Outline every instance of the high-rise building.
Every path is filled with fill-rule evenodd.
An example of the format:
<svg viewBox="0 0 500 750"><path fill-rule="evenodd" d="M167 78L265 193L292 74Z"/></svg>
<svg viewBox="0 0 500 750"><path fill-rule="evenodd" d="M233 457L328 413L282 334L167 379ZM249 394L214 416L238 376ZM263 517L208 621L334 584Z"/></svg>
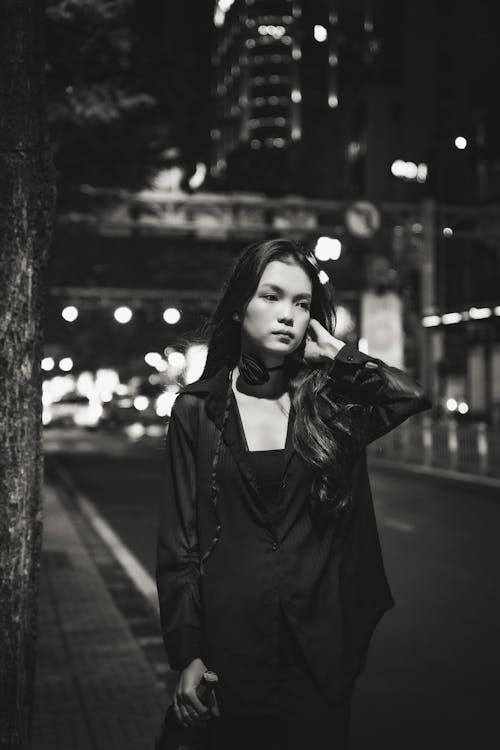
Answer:
<svg viewBox="0 0 500 750"><path fill-rule="evenodd" d="M378 2L370 0L217 0L214 11L212 160L211 175L214 186L276 193L293 192L315 197L401 199L411 192L418 198L424 194L433 124L432 45L431 32L424 47L421 33L432 28L431 0L420 2L418 14L413 11L411 0ZM419 173L413 177L413 190L390 169L396 160L415 163Z"/></svg>
<svg viewBox="0 0 500 750"><path fill-rule="evenodd" d="M339 112L339 48L340 38L338 0L316 0L306 3L301 0L217 0L214 15L216 31L212 58L213 76L214 124L212 131L213 155L211 177L224 186L271 191L298 190L316 169L316 179L324 188L315 191L312 184L306 192L339 193L338 174L342 160L334 159L343 149L342 116ZM326 140L334 147L323 150L322 157L327 163L313 163ZM337 172L337 180L324 178L329 167ZM354 6L363 7L361 2L352 2L351 15L356 15ZM307 161L309 168L306 174L302 168ZM363 35L361 20L358 36Z"/></svg>

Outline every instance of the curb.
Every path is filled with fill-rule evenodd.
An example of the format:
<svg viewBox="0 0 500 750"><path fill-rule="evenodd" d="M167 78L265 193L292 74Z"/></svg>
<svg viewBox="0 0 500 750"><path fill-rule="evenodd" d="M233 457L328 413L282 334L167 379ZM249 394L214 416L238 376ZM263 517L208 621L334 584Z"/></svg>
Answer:
<svg viewBox="0 0 500 750"><path fill-rule="evenodd" d="M459 482L463 484L472 484L500 490L500 479L463 472L426 466L421 464L412 464L374 457L368 457L369 465L374 468L386 469L412 473L426 477Z"/></svg>
<svg viewBox="0 0 500 750"><path fill-rule="evenodd" d="M51 458L50 463L56 477L71 495L78 509L124 570L134 585L142 595L157 617L159 617L159 604L156 583L149 573L102 516L97 509L94 503L79 489L71 475L55 460Z"/></svg>

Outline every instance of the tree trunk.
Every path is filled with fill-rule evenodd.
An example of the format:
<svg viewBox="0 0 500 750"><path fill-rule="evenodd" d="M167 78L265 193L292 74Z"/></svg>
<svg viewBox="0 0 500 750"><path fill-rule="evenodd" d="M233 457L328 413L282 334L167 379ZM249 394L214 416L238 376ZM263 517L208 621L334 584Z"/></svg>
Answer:
<svg viewBox="0 0 500 750"><path fill-rule="evenodd" d="M2 0L0 7L0 749L17 750L28 747L31 724L36 633L38 578L42 526L41 493L43 462L41 451L41 392L42 316L45 276L55 195L54 176L47 132L43 42L44 8L41 0Z"/></svg>

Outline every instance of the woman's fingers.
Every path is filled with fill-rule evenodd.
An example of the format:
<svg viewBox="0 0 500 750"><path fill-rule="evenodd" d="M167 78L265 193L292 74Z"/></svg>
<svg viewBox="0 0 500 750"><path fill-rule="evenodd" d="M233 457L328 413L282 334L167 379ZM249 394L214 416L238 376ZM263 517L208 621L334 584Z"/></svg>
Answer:
<svg viewBox="0 0 500 750"><path fill-rule="evenodd" d="M214 692L213 691L210 695L210 699L209 704L211 712L213 716L220 717L220 711L218 705L216 696Z"/></svg>
<svg viewBox="0 0 500 750"><path fill-rule="evenodd" d="M200 727L205 726L209 713L208 708L201 703L196 695L190 693L182 695L181 693L178 697L179 710L182 722L187 726L195 726Z"/></svg>
<svg viewBox="0 0 500 750"><path fill-rule="evenodd" d="M187 698L189 704L194 711L199 716L204 718L208 716L209 710L207 706L201 702L196 693L195 689L188 691Z"/></svg>
<svg viewBox="0 0 500 750"><path fill-rule="evenodd" d="M174 695L173 703L174 707L174 713L176 717L176 718L182 725L186 726L185 720L181 711L181 707L177 699L177 695Z"/></svg>

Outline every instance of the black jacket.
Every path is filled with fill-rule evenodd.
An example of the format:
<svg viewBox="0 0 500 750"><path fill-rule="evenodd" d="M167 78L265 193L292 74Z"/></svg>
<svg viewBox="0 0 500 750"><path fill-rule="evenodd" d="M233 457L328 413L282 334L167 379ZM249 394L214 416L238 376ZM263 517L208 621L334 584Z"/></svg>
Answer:
<svg viewBox="0 0 500 750"><path fill-rule="evenodd" d="M275 519L262 504L253 474L242 448L234 400L223 437L217 475L221 537L206 562L205 572L200 576L200 560L214 536L216 527L211 494L211 473L214 450L221 429L230 368L224 366L214 376L185 386L174 403L166 442L165 465L165 490L161 507L157 562L157 578L163 635L171 668L181 670L196 656L201 656L208 667L219 674L218 698L221 712L249 714L269 711L267 687L273 684L277 667L280 606L288 620L327 699L334 702L344 689L349 689L364 666L369 643L378 620L394 603L383 565L366 464L365 446L416 413L432 406L421 389L407 374L345 345L334 360L327 362L329 397L351 407L358 450L352 452L352 508L347 531L340 542L329 528L321 535L313 524L307 502L312 474L292 445L293 405L290 412L285 455L285 469L278 501L280 513Z"/></svg>

